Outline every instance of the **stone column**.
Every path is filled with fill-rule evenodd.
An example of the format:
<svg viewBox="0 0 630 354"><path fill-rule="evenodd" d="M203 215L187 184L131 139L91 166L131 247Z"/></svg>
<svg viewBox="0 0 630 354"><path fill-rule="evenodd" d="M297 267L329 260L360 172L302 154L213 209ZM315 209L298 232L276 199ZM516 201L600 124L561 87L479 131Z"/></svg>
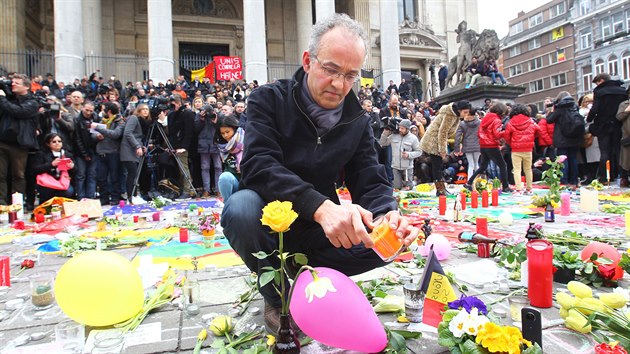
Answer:
<svg viewBox="0 0 630 354"><path fill-rule="evenodd" d="M266 40L265 5L264 0L243 0L244 13L244 38L245 58L244 62L245 74L244 79L249 82L256 80L262 85L268 81L267 51L266 44Z"/></svg>
<svg viewBox="0 0 630 354"><path fill-rule="evenodd" d="M25 26L25 1L19 0L4 0L0 2L0 33L3 33L0 37L0 51L7 53L2 55L1 60L1 67L9 72L24 72L24 65L19 64L25 62L23 54L24 50Z"/></svg>
<svg viewBox="0 0 630 354"><path fill-rule="evenodd" d="M297 0L296 3L297 27L298 37L298 50L302 51L307 50L312 24L312 6L311 0Z"/></svg>
<svg viewBox="0 0 630 354"><path fill-rule="evenodd" d="M86 67L86 73L90 74L98 70L102 72L96 76L110 75L113 73L104 72L103 67L102 55L103 55L102 45L101 0L83 0L82 5L83 17L83 43L85 55Z"/></svg>
<svg viewBox="0 0 630 354"><path fill-rule="evenodd" d="M381 58L381 63L383 83L383 88L386 88L392 79L397 86L401 81L400 45L399 42L399 25L396 0L380 0L380 36Z"/></svg>
<svg viewBox="0 0 630 354"><path fill-rule="evenodd" d="M315 0L316 21L317 20L318 21L331 15L335 13L335 0Z"/></svg>
<svg viewBox="0 0 630 354"><path fill-rule="evenodd" d="M149 59L148 57L149 71L149 77L156 82L165 82L169 79L175 79L174 74L173 45L172 13L171 0L147 0L148 37Z"/></svg>
<svg viewBox="0 0 630 354"><path fill-rule="evenodd" d="M54 0L54 24L55 70L56 80L68 83L73 82L75 78L82 78L85 74L83 31L82 18L83 20L82 4L82 0Z"/></svg>

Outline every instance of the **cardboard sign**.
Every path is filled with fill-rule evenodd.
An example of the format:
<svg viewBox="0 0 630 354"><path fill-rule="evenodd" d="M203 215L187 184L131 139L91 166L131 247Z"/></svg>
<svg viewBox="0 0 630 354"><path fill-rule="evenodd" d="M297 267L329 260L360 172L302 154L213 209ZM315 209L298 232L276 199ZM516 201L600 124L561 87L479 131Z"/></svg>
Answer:
<svg viewBox="0 0 630 354"><path fill-rule="evenodd" d="M441 274L433 273L431 276L428 288L426 294L426 298L439 302L446 305L449 302L456 300L457 298L451 285L447 277Z"/></svg>
<svg viewBox="0 0 630 354"><path fill-rule="evenodd" d="M90 218L99 218L103 217L103 211L99 200L86 199L86 200L75 202L63 202L63 209L65 216L77 215L81 216L86 215Z"/></svg>
<svg viewBox="0 0 630 354"><path fill-rule="evenodd" d="M242 80L242 62L240 57L214 56L213 59L215 64L216 72L216 80Z"/></svg>

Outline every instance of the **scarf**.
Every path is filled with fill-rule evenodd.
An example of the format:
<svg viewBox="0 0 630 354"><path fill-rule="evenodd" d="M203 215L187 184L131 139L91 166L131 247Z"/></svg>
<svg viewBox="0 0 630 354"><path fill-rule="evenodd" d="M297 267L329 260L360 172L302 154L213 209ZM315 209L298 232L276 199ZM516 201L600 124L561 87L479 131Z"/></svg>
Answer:
<svg viewBox="0 0 630 354"><path fill-rule="evenodd" d="M108 118L102 118L101 123L106 125L107 129L110 129L111 124L117 117L116 115Z"/></svg>
<svg viewBox="0 0 630 354"><path fill-rule="evenodd" d="M325 109L318 105L313 99L309 91L307 83L308 74L305 74L302 83L302 89L300 93L302 99L306 106L306 112L313 121L317 129L319 136L327 132L335 126L341 119L341 115L343 107L343 103L339 107L332 109Z"/></svg>
<svg viewBox="0 0 630 354"><path fill-rule="evenodd" d="M227 143L223 144L217 144L220 153L221 159L224 163L230 155L235 155L240 163L240 156L242 155L243 147L244 131L240 126L236 131L232 138Z"/></svg>

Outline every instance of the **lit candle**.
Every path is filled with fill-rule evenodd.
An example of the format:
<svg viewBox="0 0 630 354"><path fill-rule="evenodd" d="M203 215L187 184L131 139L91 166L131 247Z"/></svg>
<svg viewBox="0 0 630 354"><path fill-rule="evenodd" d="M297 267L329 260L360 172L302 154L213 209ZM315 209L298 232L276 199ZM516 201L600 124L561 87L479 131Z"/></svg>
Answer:
<svg viewBox="0 0 630 354"><path fill-rule="evenodd" d="M610 184L610 160L607 160L606 163L606 171L608 184Z"/></svg>
<svg viewBox="0 0 630 354"><path fill-rule="evenodd" d="M16 192L12 194L12 204L16 204L23 205L23 194L19 193L20 192Z"/></svg>

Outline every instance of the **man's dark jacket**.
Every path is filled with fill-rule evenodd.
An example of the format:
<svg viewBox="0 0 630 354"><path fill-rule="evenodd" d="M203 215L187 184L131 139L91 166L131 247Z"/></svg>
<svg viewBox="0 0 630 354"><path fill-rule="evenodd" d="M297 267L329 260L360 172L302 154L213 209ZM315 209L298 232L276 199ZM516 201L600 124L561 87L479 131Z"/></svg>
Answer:
<svg viewBox="0 0 630 354"><path fill-rule="evenodd" d="M194 126L195 114L193 111L186 109L182 106L181 108L168 114L168 137L173 149L185 149L190 152L191 143L194 136Z"/></svg>
<svg viewBox="0 0 630 354"><path fill-rule="evenodd" d="M39 105L37 101L30 92L24 95L14 96L10 99L5 96L0 96L0 141L12 145L17 145L21 148L38 151L39 147L36 135L36 131L38 127L39 111Z"/></svg>
<svg viewBox="0 0 630 354"><path fill-rule="evenodd" d="M596 136L610 135L614 129L620 129L620 123L616 118L616 114L620 103L627 98L625 90L622 86L622 82L615 80L608 80L598 85L593 91L594 98L593 105L587 117L587 122L593 122L589 127L589 131Z"/></svg>
<svg viewBox="0 0 630 354"><path fill-rule="evenodd" d="M341 120L329 131L319 136L314 122L306 113L301 97L302 84L305 72L300 68L291 80L280 80L272 84L261 86L248 97L248 128L245 134L244 156L241 164L242 178L240 182L242 188L250 189L259 194L264 201L269 202L276 200L291 201L300 219L311 221L316 210L327 199L339 204L335 188L338 174L343 170L346 185L350 191L353 203L360 205L378 216L398 208L383 166L379 164L374 146L374 139L368 116L360 105L357 97L352 91L345 97Z"/></svg>

